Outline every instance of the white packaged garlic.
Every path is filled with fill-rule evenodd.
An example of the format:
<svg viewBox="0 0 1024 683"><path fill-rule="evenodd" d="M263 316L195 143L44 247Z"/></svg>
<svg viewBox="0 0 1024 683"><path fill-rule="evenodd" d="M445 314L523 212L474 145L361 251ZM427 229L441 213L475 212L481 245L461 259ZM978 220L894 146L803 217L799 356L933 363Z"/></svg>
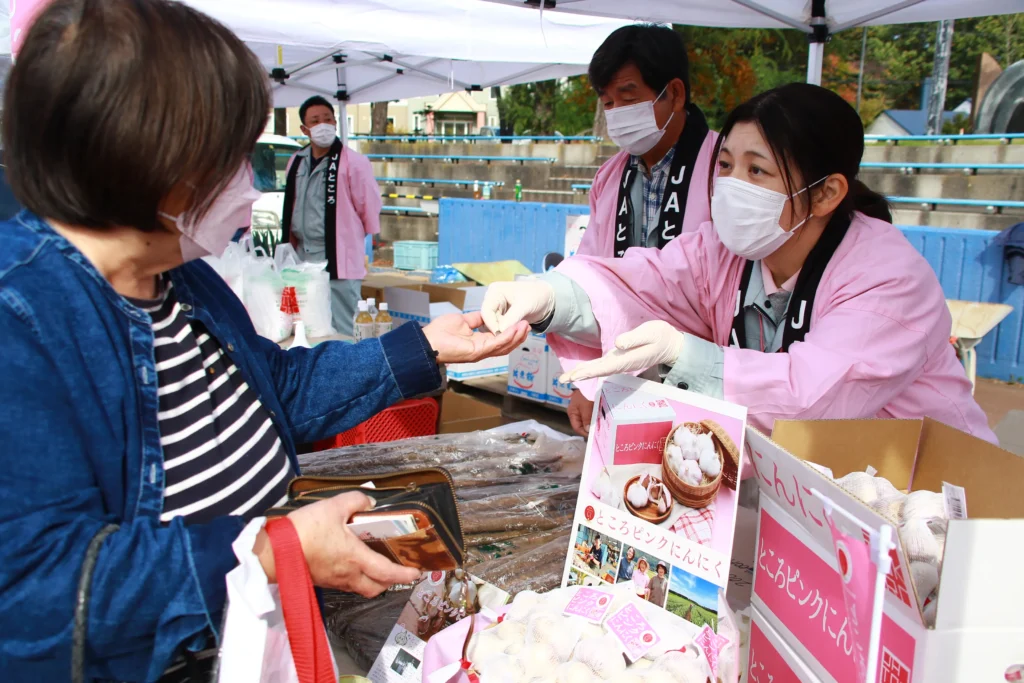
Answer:
<svg viewBox="0 0 1024 683"><path fill-rule="evenodd" d="M655 661L652 670L668 672L679 683L705 683L709 675L707 668L694 649L693 655L679 651L666 653Z"/></svg>
<svg viewBox="0 0 1024 683"><path fill-rule="evenodd" d="M557 683L590 683L594 680L594 675L591 669L587 666L579 662L572 661L561 664L557 668L555 674Z"/></svg>
<svg viewBox="0 0 1024 683"><path fill-rule="evenodd" d="M933 565L928 563L916 561L910 561L910 572L916 591L919 600L919 604L923 606L926 600L939 585L940 577L938 569Z"/></svg>
<svg viewBox="0 0 1024 683"><path fill-rule="evenodd" d="M476 662L480 662L490 658L491 656L504 653L509 644L498 636L492 628L472 636L468 651L468 655L471 661Z"/></svg>
<svg viewBox="0 0 1024 683"><path fill-rule="evenodd" d="M925 520L912 520L900 527L900 537L909 562L922 562L937 566L941 558L939 544Z"/></svg>
<svg viewBox="0 0 1024 683"><path fill-rule="evenodd" d="M869 505L873 503L878 497L875 482L873 477L865 472L852 472L836 480L836 482L841 488L854 497Z"/></svg>
<svg viewBox="0 0 1024 683"><path fill-rule="evenodd" d="M581 641L576 645L571 658L588 666L596 677L606 678L614 674L620 673L626 670L626 663L618 645L612 636L605 636Z"/></svg>
<svg viewBox="0 0 1024 683"><path fill-rule="evenodd" d="M945 507L943 494L930 491L914 491L909 494L904 502L901 512L900 522L904 524L912 520L921 520L928 521L946 519Z"/></svg>

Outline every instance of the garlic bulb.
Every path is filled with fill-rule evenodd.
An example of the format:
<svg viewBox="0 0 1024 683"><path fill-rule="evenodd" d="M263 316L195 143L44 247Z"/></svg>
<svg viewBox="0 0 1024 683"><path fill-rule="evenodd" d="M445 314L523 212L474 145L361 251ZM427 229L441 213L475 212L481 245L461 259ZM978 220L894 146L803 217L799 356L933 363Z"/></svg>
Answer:
<svg viewBox="0 0 1024 683"><path fill-rule="evenodd" d="M671 495L667 488L668 487L663 487L663 495L657 502L657 506L658 514L665 514L672 506L672 500Z"/></svg>
<svg viewBox="0 0 1024 683"><path fill-rule="evenodd" d="M645 683L644 676L640 673L627 670L609 677L608 678L609 683Z"/></svg>
<svg viewBox="0 0 1024 683"><path fill-rule="evenodd" d="M644 673L644 679L645 683L690 683L682 679L677 680L672 674L667 671L652 668ZM705 683L703 680L699 683Z"/></svg>
<svg viewBox="0 0 1024 683"><path fill-rule="evenodd" d="M703 474L697 462L690 460L684 460L681 469L676 473L682 481L692 486L699 486L703 479Z"/></svg>
<svg viewBox="0 0 1024 683"><path fill-rule="evenodd" d="M594 680L594 675L591 669L583 663L572 661L561 664L558 666L555 672L556 683L590 683Z"/></svg>
<svg viewBox="0 0 1024 683"><path fill-rule="evenodd" d="M911 575L916 591L918 597L922 606L929 595L938 587L940 580L938 568L928 563L911 561L909 566Z"/></svg>
<svg viewBox="0 0 1024 683"><path fill-rule="evenodd" d="M696 451L697 447L697 443L696 436L690 430L685 427L680 427L674 431L673 441L681 450L684 454L689 450Z"/></svg>
<svg viewBox="0 0 1024 683"><path fill-rule="evenodd" d="M578 630L572 627L572 622L556 613L542 612L531 617L527 632L526 642L532 644L544 643L552 647L559 659L564 661L569 659L578 638Z"/></svg>
<svg viewBox="0 0 1024 683"><path fill-rule="evenodd" d="M474 634L469 647L468 652L469 660L475 663L483 661L494 655L503 653L508 644L507 642L503 640L491 629L478 634Z"/></svg>
<svg viewBox="0 0 1024 683"><path fill-rule="evenodd" d="M904 494L897 489L890 481L882 477L873 476L873 478L876 490L876 497L880 498L887 497L891 497L897 494L903 496Z"/></svg>
<svg viewBox="0 0 1024 683"><path fill-rule="evenodd" d="M509 644L505 649L504 653L518 657L521 657L525 647L525 643L522 641L514 641Z"/></svg>
<svg viewBox="0 0 1024 683"><path fill-rule="evenodd" d="M612 636L605 636L601 638L582 640L577 644L572 657L573 661L581 662L589 667L595 676L605 678L611 675L626 671L626 663L618 645Z"/></svg>
<svg viewBox="0 0 1024 683"><path fill-rule="evenodd" d="M922 611L923 618L926 626L933 628L936 622L937 610L937 595L933 594L926 599Z"/></svg>
<svg viewBox="0 0 1024 683"><path fill-rule="evenodd" d="M901 526L899 534L904 546L909 562L923 562L937 566L941 558L939 545L925 520L912 520Z"/></svg>
<svg viewBox="0 0 1024 683"><path fill-rule="evenodd" d="M523 676L523 668L517 658L503 653L497 653L478 661L473 662L475 667L483 676L487 676L491 680L499 680L517 683Z"/></svg>
<svg viewBox="0 0 1024 683"><path fill-rule="evenodd" d="M713 479L719 475L721 471L721 461L716 451L706 451L702 453L698 463L701 470L709 479Z"/></svg>
<svg viewBox="0 0 1024 683"><path fill-rule="evenodd" d="M557 665L561 663L553 649L548 644L537 644L525 649L521 654L521 662L527 679L544 675L554 670Z"/></svg>
<svg viewBox="0 0 1024 683"><path fill-rule="evenodd" d="M911 520L921 519L927 521L946 519L944 500L943 494L930 491L914 491L909 494L904 502L901 512L900 522L904 524Z"/></svg>
<svg viewBox="0 0 1024 683"><path fill-rule="evenodd" d="M632 664L629 668L631 670L637 670L641 671L649 669L653 666L653 661L645 658L642 658Z"/></svg>
<svg viewBox="0 0 1024 683"><path fill-rule="evenodd" d="M892 493L880 496L871 504L872 509L880 515L895 523L899 521L903 505L906 497L901 493L894 489Z"/></svg>
<svg viewBox="0 0 1024 683"><path fill-rule="evenodd" d="M714 441L710 433L702 433L696 436L696 443L699 455L702 456L708 453L715 451Z"/></svg>
<svg viewBox="0 0 1024 683"><path fill-rule="evenodd" d="M667 447L667 454L670 460L683 460L682 452L679 446L674 443L670 443Z"/></svg>
<svg viewBox="0 0 1024 683"><path fill-rule="evenodd" d="M854 497L869 505L873 503L878 497L877 491L874 479L875 478L865 472L852 472L836 480L836 483L845 491Z"/></svg>
<svg viewBox="0 0 1024 683"><path fill-rule="evenodd" d="M610 476L606 468L603 468L595 480L591 491L595 498L604 501L611 492L613 488Z"/></svg>
<svg viewBox="0 0 1024 683"><path fill-rule="evenodd" d="M651 488L657 481L649 474L644 474L638 481L641 486L649 492Z"/></svg>
<svg viewBox="0 0 1024 683"><path fill-rule="evenodd" d="M705 683L709 675L703 660L682 652L669 652L656 659L652 670L665 671L671 674L678 683Z"/></svg>
<svg viewBox="0 0 1024 683"><path fill-rule="evenodd" d="M523 641L526 636L527 627L524 623L508 620L504 620L499 624L492 630L502 639L509 642Z"/></svg>
<svg viewBox="0 0 1024 683"><path fill-rule="evenodd" d="M601 638L605 636L605 631L602 626L588 622L583 628L580 635L580 640L582 641L588 639Z"/></svg>
<svg viewBox="0 0 1024 683"><path fill-rule="evenodd" d="M626 497L629 503L635 508L643 508L648 504L649 500L647 489L638 482L633 482L628 488L626 492Z"/></svg>

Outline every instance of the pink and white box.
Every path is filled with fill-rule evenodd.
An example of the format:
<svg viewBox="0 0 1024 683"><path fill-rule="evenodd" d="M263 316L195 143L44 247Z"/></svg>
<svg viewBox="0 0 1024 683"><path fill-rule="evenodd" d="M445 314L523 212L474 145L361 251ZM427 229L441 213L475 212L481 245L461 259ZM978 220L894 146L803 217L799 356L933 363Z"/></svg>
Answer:
<svg viewBox="0 0 1024 683"><path fill-rule="evenodd" d="M676 415L668 401L657 396L606 382L600 407L602 419L597 421L598 428L597 441L603 448L606 465L661 464L666 440L674 424Z"/></svg>

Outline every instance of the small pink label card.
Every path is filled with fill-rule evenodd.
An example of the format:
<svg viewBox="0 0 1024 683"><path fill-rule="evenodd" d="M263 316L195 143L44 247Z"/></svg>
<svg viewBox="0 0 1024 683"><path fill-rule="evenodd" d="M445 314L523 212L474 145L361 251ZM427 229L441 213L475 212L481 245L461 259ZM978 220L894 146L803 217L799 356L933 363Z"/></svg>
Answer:
<svg viewBox="0 0 1024 683"><path fill-rule="evenodd" d="M646 619L635 605L629 604L609 617L605 625L615 636L624 648L627 658L632 662L639 660L648 651L659 642L660 638Z"/></svg>
<svg viewBox="0 0 1024 683"><path fill-rule="evenodd" d="M601 624L612 605L612 596L602 591L586 587L579 589L570 601L564 611L564 615L581 617L595 624Z"/></svg>

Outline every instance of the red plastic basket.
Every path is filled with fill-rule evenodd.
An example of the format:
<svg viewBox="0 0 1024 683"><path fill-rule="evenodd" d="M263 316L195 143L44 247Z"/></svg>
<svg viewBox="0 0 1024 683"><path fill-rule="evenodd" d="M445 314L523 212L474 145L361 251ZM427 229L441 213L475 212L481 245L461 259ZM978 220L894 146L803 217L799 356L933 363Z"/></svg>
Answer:
<svg viewBox="0 0 1024 683"><path fill-rule="evenodd" d="M315 446L316 451L368 443L385 442L420 436L435 435L439 408L437 401L431 398L407 400L387 409L354 428L329 439L317 442Z"/></svg>

